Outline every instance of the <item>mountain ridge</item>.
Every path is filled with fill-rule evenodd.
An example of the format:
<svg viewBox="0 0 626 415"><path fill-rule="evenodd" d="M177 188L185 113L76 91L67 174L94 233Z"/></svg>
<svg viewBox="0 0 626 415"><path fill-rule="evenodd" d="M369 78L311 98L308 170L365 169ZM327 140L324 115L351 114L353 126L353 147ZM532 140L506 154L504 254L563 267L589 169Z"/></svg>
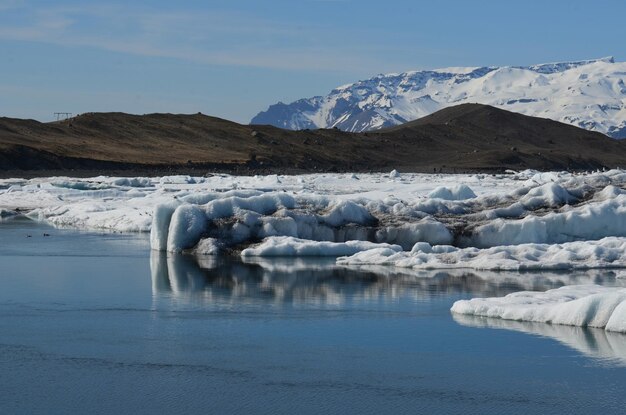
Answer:
<svg viewBox="0 0 626 415"><path fill-rule="evenodd" d="M337 128L352 132L362 132L398 125L423 117L448 106L466 103L480 103L528 115L552 119L602 133L615 138L626 138L626 63L615 62L613 56L599 59L549 63L525 66L443 68L439 69L375 75L371 78L335 88L327 95L300 99L288 104L280 102L261 112L251 120L251 124L266 124L289 129Z"/></svg>

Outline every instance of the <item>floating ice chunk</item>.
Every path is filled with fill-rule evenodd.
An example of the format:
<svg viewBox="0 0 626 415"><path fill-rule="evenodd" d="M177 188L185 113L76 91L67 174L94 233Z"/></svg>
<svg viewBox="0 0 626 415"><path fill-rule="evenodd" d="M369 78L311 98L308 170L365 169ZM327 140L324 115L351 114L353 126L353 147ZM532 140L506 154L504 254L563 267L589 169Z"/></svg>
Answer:
<svg viewBox="0 0 626 415"><path fill-rule="evenodd" d="M290 217L265 217L261 219L262 224L262 231L259 236L264 237L279 236L298 237L298 227L294 219Z"/></svg>
<svg viewBox="0 0 626 415"><path fill-rule="evenodd" d="M197 183L196 179L190 176L187 176L180 175L176 176L165 176L163 177L159 180L160 184L195 184Z"/></svg>
<svg viewBox="0 0 626 415"><path fill-rule="evenodd" d="M355 203L351 201L340 201L332 206L327 214L322 216L323 219L328 225L336 227L351 223L364 225L376 222L376 220L364 206Z"/></svg>
<svg viewBox="0 0 626 415"><path fill-rule="evenodd" d="M464 200L469 199L476 198L476 195L469 186L462 184L450 188L448 187L440 186L436 188L428 194L428 198L433 198L447 200Z"/></svg>
<svg viewBox="0 0 626 415"><path fill-rule="evenodd" d="M617 332L626 333L626 301L621 301L615 308L611 314L610 318L605 327L607 331L612 331Z"/></svg>
<svg viewBox="0 0 626 415"><path fill-rule="evenodd" d="M186 249L190 249L196 245L206 230L208 225L207 218L203 209L195 205L186 204L178 206L172 215L169 227L167 242L167 252L180 252Z"/></svg>
<svg viewBox="0 0 626 415"><path fill-rule="evenodd" d="M60 227L68 227L94 229L112 229L122 232L142 232L149 231L152 221L150 209L130 203L125 203L121 205L100 200L85 200L79 202L32 210L25 215L31 219L48 223Z"/></svg>
<svg viewBox="0 0 626 415"><path fill-rule="evenodd" d="M540 207L559 206L577 200L567 190L558 184L554 183L548 183L533 188L519 200L526 210L534 210Z"/></svg>
<svg viewBox="0 0 626 415"><path fill-rule="evenodd" d="M255 177L216 175L207 178L180 176L161 178L127 178L101 177L78 179L64 177L10 180L0 179L0 208L26 214L31 218L59 226L122 231L149 231L153 226L152 247L166 251L171 218L177 204L193 204L206 213L207 232L199 237L215 237L226 245L256 241L268 235L295 236L306 239L334 242L361 240L399 244L408 251L418 242L427 242L433 245L493 246L534 242L543 243L559 243L612 236L625 236L626 222L626 173L620 169L608 172L583 174L523 172L514 176L470 175L424 175L404 173L401 180L386 180L388 174L360 174L357 181L349 174L317 174L297 176L265 176ZM419 197L439 188L447 188L447 198L465 197L463 187L458 185L470 185L479 197L461 200ZM154 207L173 200L174 206L162 212ZM564 258L573 254L563 251ZM534 179L524 185L522 180Z"/></svg>
<svg viewBox="0 0 626 415"><path fill-rule="evenodd" d="M568 325L575 326L604 328L608 331L626 332L626 289L593 285L576 285L563 287L543 292L536 292L526 291L510 294L504 297L480 298L456 301L450 310L455 313L512 320Z"/></svg>
<svg viewBox="0 0 626 415"><path fill-rule="evenodd" d="M598 241L571 242L559 245L537 244L529 244L493 247L488 249L467 248L461 249L456 247L443 245L433 246L424 242L416 243L410 252L393 253L380 250L361 252L349 257L337 259L343 265L388 265L406 268L421 269L443 269L466 268L485 270L550 270L608 268L626 268L626 238L609 237Z"/></svg>
<svg viewBox="0 0 626 415"><path fill-rule="evenodd" d="M116 186L137 187L148 187L152 186L152 181L148 178L118 178L114 180L113 179L112 184Z"/></svg>
<svg viewBox="0 0 626 415"><path fill-rule="evenodd" d="M163 203L156 206L153 213L150 238L151 242L151 249L159 251L165 251L167 248L167 243L170 224L172 216L180 203L177 199L172 201L167 203Z"/></svg>
<svg viewBox="0 0 626 415"><path fill-rule="evenodd" d="M202 207L206 212L207 218L211 220L233 216L235 209L243 209L259 213L265 215L271 214L282 208L287 208L291 209L295 208L296 203L293 197L284 193L270 193L257 196L245 197L230 197L213 200Z"/></svg>
<svg viewBox="0 0 626 415"><path fill-rule="evenodd" d="M432 218L428 217L417 222L411 223L406 223L399 226L389 226L379 229L376 233L376 241L400 245L407 250L411 249L417 242L427 242L434 245L444 245L452 243L453 237L451 233L445 225Z"/></svg>
<svg viewBox="0 0 626 415"><path fill-rule="evenodd" d="M400 177L400 173L396 170L394 168L389 174L389 178L393 179L398 178Z"/></svg>
<svg viewBox="0 0 626 415"><path fill-rule="evenodd" d="M597 201L603 201L607 200L612 199L620 195L626 194L626 191L623 190L617 187L612 185L607 185L603 190L596 193L593 199Z"/></svg>
<svg viewBox="0 0 626 415"><path fill-rule="evenodd" d="M230 191L218 193L216 192L202 193L204 192L199 193L195 192L188 194L180 196L179 198L182 202L200 205L206 204L214 200L232 197L240 197L245 198L249 197L262 195L264 193L257 190L230 190Z"/></svg>
<svg viewBox="0 0 626 415"><path fill-rule="evenodd" d="M338 256L351 255L357 252L379 248L387 249L391 251L398 252L403 249L398 245L382 244L364 241L356 241L356 240L340 243L320 241L314 241L281 236L282 237L271 237L267 238L260 244L244 249L241 254L243 257L256 256Z"/></svg>
<svg viewBox="0 0 626 415"><path fill-rule="evenodd" d="M564 212L550 213L544 216L528 216L520 220L508 220L498 219L476 228L471 239L471 245L479 247L486 247L502 245L511 245L527 243L559 243L577 240L586 240L599 239L609 236L626 236L626 195L621 195L605 201L589 203Z"/></svg>
<svg viewBox="0 0 626 415"><path fill-rule="evenodd" d="M50 183L55 187L71 189L80 190L95 190L106 189L110 187L109 185L102 183L93 183L85 181L75 180L67 180L63 181L57 181Z"/></svg>
<svg viewBox="0 0 626 415"><path fill-rule="evenodd" d="M560 181L564 178L568 178L572 177L572 174L568 172L539 172L535 170L526 170L519 173L518 177L523 178L527 178L526 185L531 185L542 184L550 182L556 182Z"/></svg>

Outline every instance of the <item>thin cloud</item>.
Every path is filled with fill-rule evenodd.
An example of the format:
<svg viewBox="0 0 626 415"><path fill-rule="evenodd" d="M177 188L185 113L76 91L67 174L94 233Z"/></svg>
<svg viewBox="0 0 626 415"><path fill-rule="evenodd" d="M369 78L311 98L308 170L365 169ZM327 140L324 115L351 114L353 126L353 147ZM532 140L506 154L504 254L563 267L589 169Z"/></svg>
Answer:
<svg viewBox="0 0 626 415"><path fill-rule="evenodd" d="M22 0L0 0L0 10L8 10L23 7L25 2Z"/></svg>
<svg viewBox="0 0 626 415"><path fill-rule="evenodd" d="M274 22L240 13L210 12L199 13L181 12L171 13L142 9L122 8L113 6L75 7L22 8L22 22L18 24L1 24L0 29L0 39L47 43L56 45L89 47L135 55L178 59L212 65L228 65L290 70L339 71L351 72L379 67L381 63L359 45L337 47L335 38L317 27Z"/></svg>

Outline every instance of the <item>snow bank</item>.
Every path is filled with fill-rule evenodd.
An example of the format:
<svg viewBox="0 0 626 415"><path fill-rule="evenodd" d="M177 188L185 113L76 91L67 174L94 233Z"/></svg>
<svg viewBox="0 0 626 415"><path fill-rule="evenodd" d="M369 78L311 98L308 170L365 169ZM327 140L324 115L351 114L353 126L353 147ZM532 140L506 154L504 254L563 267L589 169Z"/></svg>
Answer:
<svg viewBox="0 0 626 415"><path fill-rule="evenodd" d="M544 244L529 244L493 247L487 249L467 248L462 249L447 245L433 246L427 243L416 243L410 252L394 252L383 249L378 249L361 252L351 256L337 259L339 264L346 265L389 265L398 267L418 269L441 269L468 268L482 270L560 270L604 268L626 268L626 238L609 237L598 241L583 241L552 245Z"/></svg>
<svg viewBox="0 0 626 415"><path fill-rule="evenodd" d="M242 251L241 256L245 257L252 256L318 256L339 256L352 255L358 252L378 248L382 248L392 250L398 252L403 249L398 245L380 244L364 241L353 240L341 243L312 241L288 237L268 237L261 243L245 249Z"/></svg>
<svg viewBox="0 0 626 415"><path fill-rule="evenodd" d="M456 301L450 310L454 313L522 321L557 324L574 326L603 328L608 331L621 332L626 333L626 289L593 285L576 285L540 292L522 291L502 297L486 298L479 298L468 300Z"/></svg>

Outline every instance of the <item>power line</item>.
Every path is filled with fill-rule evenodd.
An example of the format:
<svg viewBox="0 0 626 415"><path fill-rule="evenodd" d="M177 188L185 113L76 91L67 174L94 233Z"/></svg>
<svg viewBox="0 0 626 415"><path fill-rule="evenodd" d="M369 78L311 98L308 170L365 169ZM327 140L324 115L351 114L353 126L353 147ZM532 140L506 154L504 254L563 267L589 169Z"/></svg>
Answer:
<svg viewBox="0 0 626 415"><path fill-rule="evenodd" d="M72 117L72 113L66 112L55 112L54 114L56 118L57 121L66 120L67 120Z"/></svg>

